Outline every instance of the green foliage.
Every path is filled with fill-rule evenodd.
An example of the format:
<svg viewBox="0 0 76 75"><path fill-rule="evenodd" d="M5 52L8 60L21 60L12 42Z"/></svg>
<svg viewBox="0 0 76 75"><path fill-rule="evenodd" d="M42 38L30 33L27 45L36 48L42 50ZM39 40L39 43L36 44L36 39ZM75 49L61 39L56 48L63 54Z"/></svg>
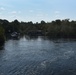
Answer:
<svg viewBox="0 0 76 75"><path fill-rule="evenodd" d="M15 21L11 22L12 30L14 32L20 32L20 22L19 24L18 20L13 20Z"/></svg>
<svg viewBox="0 0 76 75"><path fill-rule="evenodd" d="M5 40L4 30L0 25L0 46L4 44Z"/></svg>
<svg viewBox="0 0 76 75"><path fill-rule="evenodd" d="M4 28L2 29L0 29L0 37L4 36L4 30L5 32L5 36L10 35L14 32L19 32L17 33L25 34L29 35L29 32L31 34L38 35L36 34L40 35L39 34L43 36L48 36L58 38L58 37L61 38L66 38L64 37L69 38L73 38L71 37L76 38L76 21L69 21L69 19L62 20L58 20L60 19L50 22L46 23L46 22L42 20L40 23L36 22L36 23L31 22L33 21L27 22L20 22L17 20L13 20L15 21L9 22L10 21L0 19L0 27Z"/></svg>

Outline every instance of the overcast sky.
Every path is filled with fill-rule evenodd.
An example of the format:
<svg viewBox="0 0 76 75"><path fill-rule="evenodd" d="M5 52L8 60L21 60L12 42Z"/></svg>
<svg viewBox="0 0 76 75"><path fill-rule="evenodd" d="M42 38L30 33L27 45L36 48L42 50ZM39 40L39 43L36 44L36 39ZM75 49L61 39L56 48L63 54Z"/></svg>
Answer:
<svg viewBox="0 0 76 75"><path fill-rule="evenodd" d="M47 21L45 22L50 21L57 19L64 19L69 18L75 20L76 20L76 0L0 0L0 19L6 19L10 21L14 21L12 20L17 19L20 21L27 21L25 22L29 21L38 22L36 21L40 22L42 20Z"/></svg>

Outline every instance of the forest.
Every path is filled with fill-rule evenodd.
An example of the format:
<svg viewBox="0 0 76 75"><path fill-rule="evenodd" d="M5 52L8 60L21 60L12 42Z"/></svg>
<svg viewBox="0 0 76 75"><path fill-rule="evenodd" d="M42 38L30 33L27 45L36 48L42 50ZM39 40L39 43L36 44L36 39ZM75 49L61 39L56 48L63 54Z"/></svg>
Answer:
<svg viewBox="0 0 76 75"><path fill-rule="evenodd" d="M54 21L48 22L43 21L43 19L39 24L38 22L34 23L32 21L28 22L22 22L24 21L19 22L18 20L15 20L11 22L7 21L9 20L4 19L0 19L0 42L1 44L5 41L7 37L13 35L11 34L16 33L20 35L18 36L22 35L37 36L47 36L51 38L76 38L76 21L72 20L71 22L69 19L66 19L62 20L58 19Z"/></svg>

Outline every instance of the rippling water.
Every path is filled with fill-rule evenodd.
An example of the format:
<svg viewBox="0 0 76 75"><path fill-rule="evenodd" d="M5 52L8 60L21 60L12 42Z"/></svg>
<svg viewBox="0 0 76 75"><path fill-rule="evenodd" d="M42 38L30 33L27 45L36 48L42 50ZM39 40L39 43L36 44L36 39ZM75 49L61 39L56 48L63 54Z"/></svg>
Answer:
<svg viewBox="0 0 76 75"><path fill-rule="evenodd" d="M54 40L50 40L44 37L42 38L43 37L34 38L24 37L18 40L10 40L6 41L5 46L4 44L4 49L2 50L0 50L0 75L76 75L76 41L66 40L60 39Z"/></svg>

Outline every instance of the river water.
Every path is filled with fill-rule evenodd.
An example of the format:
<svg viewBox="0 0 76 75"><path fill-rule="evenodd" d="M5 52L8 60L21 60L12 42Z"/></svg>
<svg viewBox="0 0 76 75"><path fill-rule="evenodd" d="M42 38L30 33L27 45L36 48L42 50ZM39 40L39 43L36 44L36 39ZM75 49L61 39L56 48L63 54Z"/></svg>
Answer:
<svg viewBox="0 0 76 75"><path fill-rule="evenodd" d="M23 37L17 40L15 39L11 39L6 41L3 49L1 50L0 51L0 75L76 75L76 41L74 40L70 40L66 39L68 40L60 39L49 39L45 37L33 37L31 38L27 36L25 37Z"/></svg>

